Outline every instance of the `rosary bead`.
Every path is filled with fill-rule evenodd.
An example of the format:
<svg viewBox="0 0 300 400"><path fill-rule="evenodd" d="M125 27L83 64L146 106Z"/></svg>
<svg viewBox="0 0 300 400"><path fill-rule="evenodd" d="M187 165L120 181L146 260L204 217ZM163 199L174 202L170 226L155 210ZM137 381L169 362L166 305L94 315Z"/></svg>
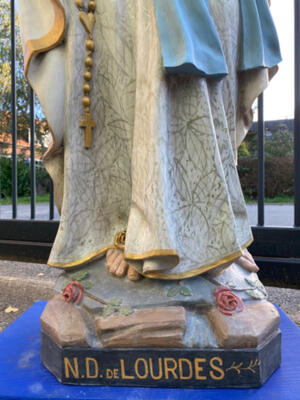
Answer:
<svg viewBox="0 0 300 400"><path fill-rule="evenodd" d="M93 64L93 61L91 57L86 57L85 61L85 65L87 68L91 68Z"/></svg>
<svg viewBox="0 0 300 400"><path fill-rule="evenodd" d="M94 41L90 39L88 39L87 41L86 39L85 46L86 44L86 49L90 51L94 51L94 45L95 47L94 42Z"/></svg>
<svg viewBox="0 0 300 400"><path fill-rule="evenodd" d="M90 105L90 98L86 96L85 95L82 99L82 103L84 106L85 107L89 107Z"/></svg>
<svg viewBox="0 0 300 400"><path fill-rule="evenodd" d="M88 5L88 10L94 12L96 8L96 2L94 1L90 1Z"/></svg>
<svg viewBox="0 0 300 400"><path fill-rule="evenodd" d="M83 0L75 0L75 3L78 8L83 8L84 4L83 5Z"/></svg>
<svg viewBox="0 0 300 400"><path fill-rule="evenodd" d="M89 71L85 71L84 75L84 79L87 81L90 81L92 77L91 73Z"/></svg>
<svg viewBox="0 0 300 400"><path fill-rule="evenodd" d="M91 88L89 84L87 83L86 82L83 86L83 90L85 94L88 94L90 92Z"/></svg>

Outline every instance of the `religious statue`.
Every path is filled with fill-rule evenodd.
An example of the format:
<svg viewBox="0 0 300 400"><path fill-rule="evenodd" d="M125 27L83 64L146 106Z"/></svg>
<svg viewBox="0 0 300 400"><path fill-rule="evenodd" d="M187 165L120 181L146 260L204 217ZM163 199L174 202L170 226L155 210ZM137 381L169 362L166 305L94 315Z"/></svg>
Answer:
<svg viewBox="0 0 300 400"><path fill-rule="evenodd" d="M278 312L266 299L266 293L256 274L258 268L247 249L253 240L236 167L238 149L252 123L252 104L276 72L281 59L278 41L267 0L20 0L19 7L24 50L25 73L40 101L53 135L53 142L44 157L44 164L54 182L55 202L61 216L59 229L47 264L66 270L57 284L58 295L49 302L41 320L44 332L61 347L114 348L209 348L218 349L257 348L275 333L279 322ZM77 378L76 364L64 365Z"/></svg>

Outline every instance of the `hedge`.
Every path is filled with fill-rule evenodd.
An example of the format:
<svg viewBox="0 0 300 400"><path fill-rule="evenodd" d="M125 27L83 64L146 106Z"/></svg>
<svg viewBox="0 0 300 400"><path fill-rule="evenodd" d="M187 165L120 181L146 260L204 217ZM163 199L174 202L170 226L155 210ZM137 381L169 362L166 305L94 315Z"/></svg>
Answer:
<svg viewBox="0 0 300 400"><path fill-rule="evenodd" d="M265 197L272 198L279 196L293 196L294 192L294 161L292 157L274 157L265 159ZM245 195L252 199L257 199L258 162L257 158L240 158L238 164L238 170L243 191Z"/></svg>
<svg viewBox="0 0 300 400"><path fill-rule="evenodd" d="M1 156L0 161L0 197L3 198L12 197L12 160L9 158ZM19 159L17 162L17 170L18 192L19 197L25 196L29 196L31 192L30 187L30 166L28 162L23 159ZM49 192L50 184L50 179L48 174L45 169L42 165L36 165L36 178L37 194L43 194Z"/></svg>
<svg viewBox="0 0 300 400"><path fill-rule="evenodd" d="M292 157L273 157L265 159L265 196L269 198L273 198L277 196L292 196L294 189L294 162ZM238 170L243 191L245 195L252 199L257 199L258 162L256 158L239 158ZM0 157L0 192L1 198L11 197L12 191L12 163L11 159L4 157ZM18 173L18 197L26 196L30 195L30 166L25 160L19 159L17 163ZM42 165L36 166L36 182L38 194L49 193L50 180L48 174Z"/></svg>

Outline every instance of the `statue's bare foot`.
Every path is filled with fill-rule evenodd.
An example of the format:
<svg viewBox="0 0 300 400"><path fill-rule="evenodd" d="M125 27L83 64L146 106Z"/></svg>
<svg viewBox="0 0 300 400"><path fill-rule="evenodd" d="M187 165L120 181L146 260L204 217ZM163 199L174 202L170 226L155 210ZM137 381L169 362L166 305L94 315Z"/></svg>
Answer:
<svg viewBox="0 0 300 400"><path fill-rule="evenodd" d="M119 277L123 277L127 275L128 279L135 281L139 280L141 276L133 267L128 264L124 257L124 252L118 249L109 249L106 254L106 264L107 268L111 274L112 274Z"/></svg>
<svg viewBox="0 0 300 400"><path fill-rule="evenodd" d="M235 262L239 265L246 270L250 272L258 272L259 270L259 268L255 262L252 256L246 248L243 252L242 256L238 258Z"/></svg>

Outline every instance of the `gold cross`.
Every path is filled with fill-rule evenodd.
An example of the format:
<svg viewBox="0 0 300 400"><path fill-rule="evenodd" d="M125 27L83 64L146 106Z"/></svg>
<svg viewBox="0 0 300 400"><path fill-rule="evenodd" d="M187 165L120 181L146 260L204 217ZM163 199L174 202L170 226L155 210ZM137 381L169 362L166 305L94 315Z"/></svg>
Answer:
<svg viewBox="0 0 300 400"><path fill-rule="evenodd" d="M90 112L85 112L85 116L83 120L82 118L79 123L80 128L85 128L84 136L85 148L88 149L91 147L92 141L92 129L95 128L96 124L93 120L91 116Z"/></svg>

